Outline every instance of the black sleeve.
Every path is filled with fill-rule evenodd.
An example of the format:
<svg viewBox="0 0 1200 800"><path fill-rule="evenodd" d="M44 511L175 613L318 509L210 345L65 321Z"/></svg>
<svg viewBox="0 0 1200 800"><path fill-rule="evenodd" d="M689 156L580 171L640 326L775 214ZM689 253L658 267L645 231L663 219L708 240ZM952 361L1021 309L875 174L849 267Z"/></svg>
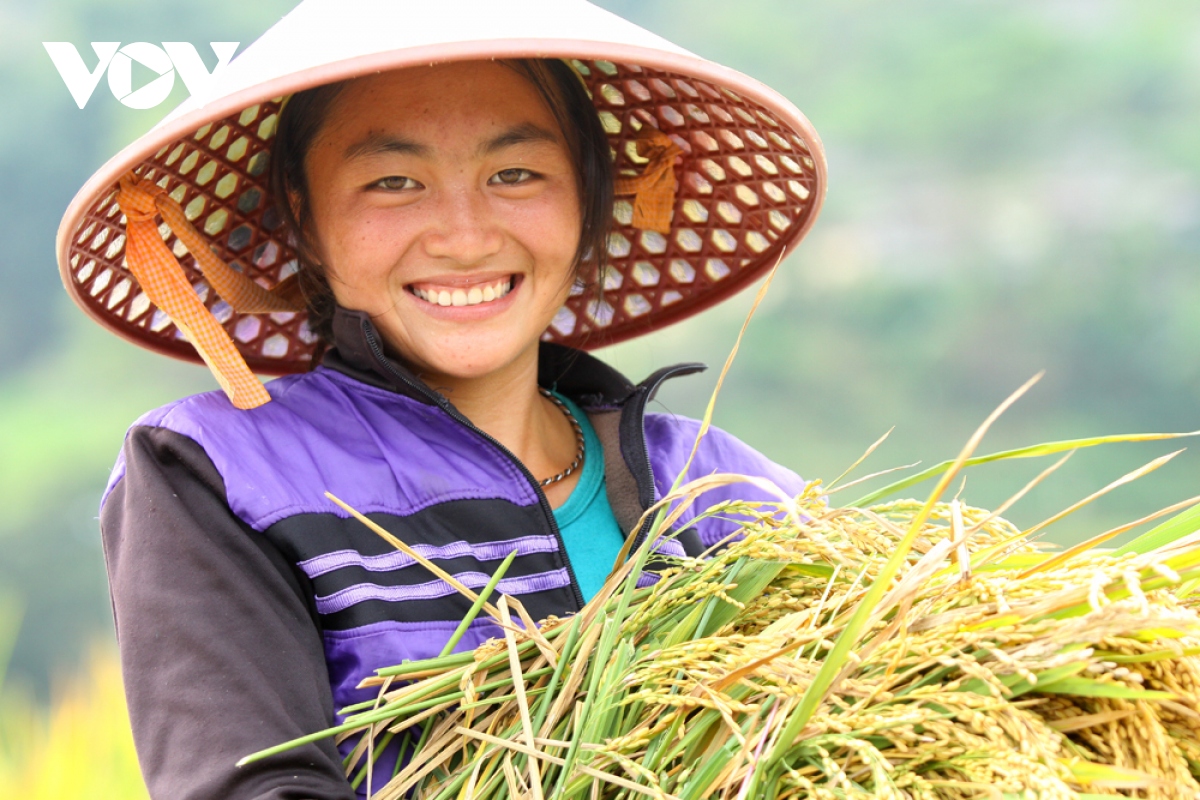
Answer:
<svg viewBox="0 0 1200 800"><path fill-rule="evenodd" d="M245 525L228 507L222 479L203 450L193 440L163 428L139 427L129 432L124 449L126 471L103 505L101 524L127 698L140 763L153 800L349 800L354 797L331 739L300 748L239 769L233 765L243 756L332 725L334 711L320 634L295 571L262 535Z"/></svg>

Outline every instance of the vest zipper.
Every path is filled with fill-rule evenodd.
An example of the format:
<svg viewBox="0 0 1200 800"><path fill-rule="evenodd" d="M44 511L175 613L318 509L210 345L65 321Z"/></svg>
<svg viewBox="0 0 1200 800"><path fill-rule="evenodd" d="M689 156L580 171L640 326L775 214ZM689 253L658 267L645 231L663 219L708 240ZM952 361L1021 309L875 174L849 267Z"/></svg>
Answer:
<svg viewBox="0 0 1200 800"><path fill-rule="evenodd" d="M579 582L570 561L566 547L549 502L536 479L520 460L495 438L475 425L452 405L445 397L431 390L423 384L412 379L395 369L386 355L371 329L364 325L362 329L368 345L377 362L393 376L406 385L430 399L453 419L484 438L515 464L535 491L541 507L555 537L567 569L571 588L579 610L585 605Z"/></svg>

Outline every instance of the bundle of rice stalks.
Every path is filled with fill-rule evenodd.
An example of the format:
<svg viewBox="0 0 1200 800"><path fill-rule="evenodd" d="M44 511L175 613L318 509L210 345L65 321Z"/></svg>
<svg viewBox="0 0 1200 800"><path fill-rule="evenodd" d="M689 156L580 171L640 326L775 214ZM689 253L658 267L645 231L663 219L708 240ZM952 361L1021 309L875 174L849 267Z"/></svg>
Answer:
<svg viewBox="0 0 1200 800"><path fill-rule="evenodd" d="M488 598L504 568L476 599L473 612L494 614L505 636L471 652L383 668L363 685L379 686L378 700L347 709L345 725L248 757L247 762L321 736L358 737L345 768L358 784L384 749L399 743L405 756L375 798L724 798L955 798L1200 797L1200 623L1195 592L1200 583L1200 543L1193 511L1112 552L1095 548L1123 528L1061 553L1043 546L993 512L937 499L970 455L978 436L954 463L940 466L941 480L929 500L832 507L819 484L776 504L726 504L705 512L743 518L742 537L702 559L673 559L653 586L637 588L635 579L652 559L652 540L621 564L604 589L575 617L532 624L514 597ZM735 478L712 476L677 493L685 504L713 482ZM655 530L668 531L679 507L660 514Z"/></svg>
<svg viewBox="0 0 1200 800"><path fill-rule="evenodd" d="M367 761L367 747L402 733L418 753L375 797L466 797L960 797L1009 794L1064 798L1117 789L1136 789L1145 797L1200 797L1200 617L1189 604L1200 576L1200 546L1185 542L1140 555L1085 552L1062 558L1029 543L1003 518L955 503L936 505L915 530L904 572L887 579L888 566L922 507L906 501L860 509L829 508L813 489L795 508L727 506L710 512L752 514L744 538L707 560L677 560L654 586L639 590L615 581L579 616L524 629L512 623L514 598L500 597L496 610L506 637L474 651L378 670L379 701L357 709L337 733L362 737L348 770L354 775ZM864 609L857 634L847 635L856 610Z"/></svg>

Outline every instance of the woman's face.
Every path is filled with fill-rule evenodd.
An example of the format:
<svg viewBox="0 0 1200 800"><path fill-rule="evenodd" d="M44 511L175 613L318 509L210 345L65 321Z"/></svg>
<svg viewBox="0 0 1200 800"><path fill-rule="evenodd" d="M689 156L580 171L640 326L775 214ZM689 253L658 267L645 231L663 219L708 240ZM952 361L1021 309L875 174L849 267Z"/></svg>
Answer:
<svg viewBox="0 0 1200 800"><path fill-rule="evenodd" d="M582 222L573 163L556 121L533 85L508 67L487 61L401 69L353 81L338 95L305 161L316 242L336 299L344 307L369 312L387 342L419 372L432 377L472 380L536 358L538 339L568 295Z"/></svg>

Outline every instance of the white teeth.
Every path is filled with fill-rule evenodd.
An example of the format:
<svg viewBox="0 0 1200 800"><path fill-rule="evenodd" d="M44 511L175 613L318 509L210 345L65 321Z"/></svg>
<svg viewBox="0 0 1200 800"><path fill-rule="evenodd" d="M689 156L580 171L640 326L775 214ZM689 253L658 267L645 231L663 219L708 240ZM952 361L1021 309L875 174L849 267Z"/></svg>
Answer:
<svg viewBox="0 0 1200 800"><path fill-rule="evenodd" d="M468 290L460 289L436 289L426 290L415 286L411 287L412 293L419 298L433 304L441 306L472 306L500 299L509 293L512 288L512 279L508 278L493 284L472 287Z"/></svg>

